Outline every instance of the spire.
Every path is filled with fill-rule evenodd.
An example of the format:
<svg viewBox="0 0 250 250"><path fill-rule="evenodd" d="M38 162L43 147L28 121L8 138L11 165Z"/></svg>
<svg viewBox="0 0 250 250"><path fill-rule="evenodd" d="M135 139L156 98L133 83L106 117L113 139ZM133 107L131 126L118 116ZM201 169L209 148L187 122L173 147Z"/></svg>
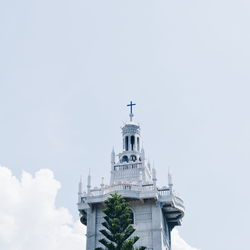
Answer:
<svg viewBox="0 0 250 250"><path fill-rule="evenodd" d="M104 177L102 177L101 180L101 191L103 195L104 187Z"/></svg>
<svg viewBox="0 0 250 250"><path fill-rule="evenodd" d="M147 164L148 168L150 169L151 168L151 164L150 159L148 159Z"/></svg>
<svg viewBox="0 0 250 250"><path fill-rule="evenodd" d="M169 184L170 193L172 193L173 189L173 185L172 176L170 172L170 169L168 169L168 186Z"/></svg>
<svg viewBox="0 0 250 250"><path fill-rule="evenodd" d="M78 189L78 203L82 202L81 201L81 199L83 192L83 188L82 179L82 175L80 178Z"/></svg>
<svg viewBox="0 0 250 250"><path fill-rule="evenodd" d="M80 176L79 186L78 193L81 194L83 193L83 189L82 176Z"/></svg>
<svg viewBox="0 0 250 250"><path fill-rule="evenodd" d="M115 154L114 147L113 147L111 155L111 163L112 165L115 164Z"/></svg>
<svg viewBox="0 0 250 250"><path fill-rule="evenodd" d="M142 145L141 153L142 161L146 160L145 159L145 152L143 147Z"/></svg>
<svg viewBox="0 0 250 250"><path fill-rule="evenodd" d="M90 170L89 168L89 172L87 180L87 190L88 196L90 194L91 184L91 179Z"/></svg>
<svg viewBox="0 0 250 250"><path fill-rule="evenodd" d="M156 176L156 170L153 164L152 175L152 177L154 188L156 188L157 177Z"/></svg>
<svg viewBox="0 0 250 250"><path fill-rule="evenodd" d="M129 114L130 118L130 121L131 123L134 115L133 112L133 106L137 105L131 101L130 104L126 105L129 107L130 107L130 116Z"/></svg>

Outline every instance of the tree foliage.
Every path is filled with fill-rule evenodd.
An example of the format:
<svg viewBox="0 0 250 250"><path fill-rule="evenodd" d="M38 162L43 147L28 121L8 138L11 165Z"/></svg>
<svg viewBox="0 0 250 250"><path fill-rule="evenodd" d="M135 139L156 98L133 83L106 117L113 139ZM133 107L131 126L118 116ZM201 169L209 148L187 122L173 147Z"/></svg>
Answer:
<svg viewBox="0 0 250 250"><path fill-rule="evenodd" d="M128 204L125 199L121 196L116 193L111 195L105 202L105 208L103 211L105 215L104 217L104 221L102 224L105 229L99 231L106 237L98 241L106 248L96 248L96 250L143 250L147 248L145 247L134 248L134 244L138 241L139 237L137 236L132 236L135 230L132 225L133 221L133 216L132 211L128 208Z"/></svg>

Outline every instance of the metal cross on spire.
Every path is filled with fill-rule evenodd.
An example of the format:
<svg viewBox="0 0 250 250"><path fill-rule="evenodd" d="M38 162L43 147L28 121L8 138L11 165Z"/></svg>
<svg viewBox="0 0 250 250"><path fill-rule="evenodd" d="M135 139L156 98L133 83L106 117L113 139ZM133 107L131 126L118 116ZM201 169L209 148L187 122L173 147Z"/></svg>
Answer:
<svg viewBox="0 0 250 250"><path fill-rule="evenodd" d="M129 107L130 107L130 120L132 123L133 113L133 106L137 105L131 101L130 104L126 105Z"/></svg>

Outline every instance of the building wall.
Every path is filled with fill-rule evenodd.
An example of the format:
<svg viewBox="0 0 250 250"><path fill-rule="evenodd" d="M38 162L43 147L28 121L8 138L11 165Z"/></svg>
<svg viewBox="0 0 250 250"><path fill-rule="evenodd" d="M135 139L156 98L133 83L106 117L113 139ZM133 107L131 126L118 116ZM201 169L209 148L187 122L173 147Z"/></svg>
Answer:
<svg viewBox="0 0 250 250"><path fill-rule="evenodd" d="M134 226L136 230L134 234L140 237L136 245L137 246L146 246L148 250L161 250L165 249L163 241L163 228L162 223L164 223L162 218L162 211L159 205L153 200L148 200L144 202L138 201L134 201L129 203L131 208L134 213ZM90 209L89 208L88 215L87 244L87 250L92 250L98 247L103 247L99 242L104 236L98 231L104 227L100 224L103 222L103 217L104 215L102 211L104 207L100 204L97 204Z"/></svg>

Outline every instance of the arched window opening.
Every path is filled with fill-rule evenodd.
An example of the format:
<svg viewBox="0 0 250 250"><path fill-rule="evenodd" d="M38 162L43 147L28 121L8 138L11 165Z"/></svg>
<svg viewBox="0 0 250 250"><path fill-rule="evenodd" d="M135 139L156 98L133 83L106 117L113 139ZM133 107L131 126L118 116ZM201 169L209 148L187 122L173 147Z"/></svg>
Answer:
<svg viewBox="0 0 250 250"><path fill-rule="evenodd" d="M131 149L133 152L134 148L135 140L135 136L131 136Z"/></svg>
<svg viewBox="0 0 250 250"><path fill-rule="evenodd" d="M137 137L137 138L137 151L140 151L140 145L139 142L140 144L139 137Z"/></svg>
<svg viewBox="0 0 250 250"><path fill-rule="evenodd" d="M131 161L135 162L137 159L136 155L131 155L130 157Z"/></svg>
<svg viewBox="0 0 250 250"><path fill-rule="evenodd" d="M128 136L126 136L125 139L125 150L128 151Z"/></svg>
<svg viewBox="0 0 250 250"><path fill-rule="evenodd" d="M122 162L128 162L128 156L124 155L122 158Z"/></svg>

